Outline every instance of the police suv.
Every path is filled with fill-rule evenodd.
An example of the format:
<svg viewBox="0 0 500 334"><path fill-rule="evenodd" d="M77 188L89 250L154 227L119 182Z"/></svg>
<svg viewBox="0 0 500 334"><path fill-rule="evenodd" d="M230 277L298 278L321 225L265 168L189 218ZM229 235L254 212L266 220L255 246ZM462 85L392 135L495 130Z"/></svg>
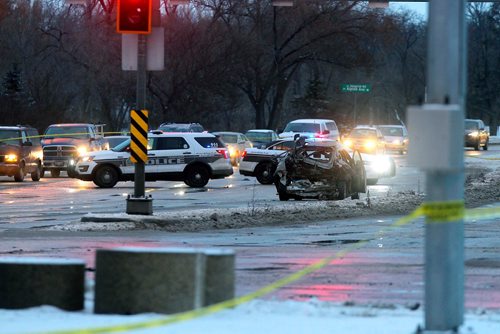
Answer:
<svg viewBox="0 0 500 334"><path fill-rule="evenodd" d="M172 181L183 181L190 187L204 187L210 179L224 178L233 174L232 166L230 162L229 155L223 143L214 135L207 133L164 133L157 131L148 134L148 160L145 166L145 175L146 181L155 181L159 180ZM130 160L130 140L127 140L110 150L91 152L80 157L76 165L76 178L86 181L93 181L98 187L109 188L115 186L118 181L129 181L134 180L134 165Z"/></svg>

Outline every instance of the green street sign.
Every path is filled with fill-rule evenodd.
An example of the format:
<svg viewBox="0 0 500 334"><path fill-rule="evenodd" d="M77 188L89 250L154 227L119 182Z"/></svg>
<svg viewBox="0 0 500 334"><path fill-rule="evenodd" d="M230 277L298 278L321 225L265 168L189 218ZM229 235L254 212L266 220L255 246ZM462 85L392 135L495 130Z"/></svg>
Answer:
<svg viewBox="0 0 500 334"><path fill-rule="evenodd" d="M371 90L371 85L369 84L341 84L341 91L344 92L350 92L365 93L369 93Z"/></svg>

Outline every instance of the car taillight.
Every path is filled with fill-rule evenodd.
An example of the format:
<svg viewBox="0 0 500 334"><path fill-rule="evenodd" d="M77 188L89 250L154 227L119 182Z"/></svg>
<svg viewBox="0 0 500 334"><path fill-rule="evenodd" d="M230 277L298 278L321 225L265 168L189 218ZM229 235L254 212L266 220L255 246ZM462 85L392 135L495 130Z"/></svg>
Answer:
<svg viewBox="0 0 500 334"><path fill-rule="evenodd" d="M314 137L317 138L325 138L328 136L325 134L323 134L320 132L317 133L316 132Z"/></svg>
<svg viewBox="0 0 500 334"><path fill-rule="evenodd" d="M221 149L222 150L217 150L217 154L218 153L224 156L224 159L228 159L229 157L228 158L228 154L227 150Z"/></svg>
<svg viewBox="0 0 500 334"><path fill-rule="evenodd" d="M247 152L248 151L244 150L241 155L241 158L244 158L247 154Z"/></svg>

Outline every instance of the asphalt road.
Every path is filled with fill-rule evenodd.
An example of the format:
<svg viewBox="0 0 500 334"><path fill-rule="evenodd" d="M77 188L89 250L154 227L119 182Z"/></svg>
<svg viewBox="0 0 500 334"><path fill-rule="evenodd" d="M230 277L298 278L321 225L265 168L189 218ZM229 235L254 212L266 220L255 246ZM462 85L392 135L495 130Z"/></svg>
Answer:
<svg viewBox="0 0 500 334"><path fill-rule="evenodd" d="M162 231L72 232L39 230L41 226L65 223L79 219L84 213L119 213L125 211L125 196L133 191L132 183L121 183L114 189L98 189L92 183L63 178L46 178L38 183L27 181L18 184L6 178L0 178L0 256L41 256L85 259L89 269L88 276L92 279L95 249L122 246L201 247L230 248L236 251L237 295L248 293L294 272L315 261L351 246L361 240L369 241L363 247L333 261L330 266L270 294L268 298L281 298L301 300L314 297L323 300L361 304L373 304L390 307L395 304L418 308L423 299L423 222L419 221L397 229L386 229L398 217L377 217L309 223L305 225L218 230L199 233L170 233ZM194 208L225 207L247 207L251 201L266 201L271 205L280 205L273 187L256 184L253 179L240 176L236 170L234 177L222 180L211 181L204 191L194 191L179 182L165 182L147 183L147 191L153 195L155 212L165 210L190 210ZM496 235L500 232L499 221L486 220L466 223L466 307L471 308L483 308L500 309L500 260ZM423 175L414 169L406 166L406 156L398 156L398 172L396 177L382 180L377 186L370 187L373 196L384 196L383 192L424 187ZM467 151L466 155L477 154L481 157L491 157L500 154L500 147L494 147L488 152Z"/></svg>
<svg viewBox="0 0 500 334"><path fill-rule="evenodd" d="M57 178L45 177L39 182L32 182L29 176L21 183L14 182L12 178L0 177L0 202L2 209L0 216L0 229L7 228L22 228L39 227L45 225L63 224L72 221L78 220L84 215L88 213L98 214L103 213L125 213L126 207L126 196L134 192L133 182L120 182L113 188L109 189L99 188L92 182L82 181L65 177ZM146 194L151 194L153 198L153 213L174 210L190 210L210 208L246 208L251 205L262 204L272 206L281 204L276 193L274 185L262 185L252 177L243 177L235 167L233 175L227 178L218 180L211 180L206 187L200 189L190 188L182 182L169 182L165 181L151 182L146 182ZM369 187L372 196L382 195L389 191L395 191L411 189L420 190L423 186L423 174L412 168L406 167L406 156L393 155L397 165L397 176L390 178L380 179L377 185Z"/></svg>

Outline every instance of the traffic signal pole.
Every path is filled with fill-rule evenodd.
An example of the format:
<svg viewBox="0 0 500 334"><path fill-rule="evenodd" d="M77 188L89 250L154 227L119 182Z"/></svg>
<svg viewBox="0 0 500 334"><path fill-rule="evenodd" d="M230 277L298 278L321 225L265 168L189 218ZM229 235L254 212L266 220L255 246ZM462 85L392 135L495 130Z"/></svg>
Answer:
<svg viewBox="0 0 500 334"><path fill-rule="evenodd" d="M147 84L147 36L151 33L152 17L153 7L159 14L159 0L145 0L138 2L134 0L118 0L117 19L117 31L121 33L137 35L137 79L136 86L136 110L131 110L131 159L134 163L134 194L128 196L126 204L126 214L139 214L150 215L153 213L151 196L146 197L145 192L145 166L147 163L147 143L148 121L148 112L146 108Z"/></svg>

